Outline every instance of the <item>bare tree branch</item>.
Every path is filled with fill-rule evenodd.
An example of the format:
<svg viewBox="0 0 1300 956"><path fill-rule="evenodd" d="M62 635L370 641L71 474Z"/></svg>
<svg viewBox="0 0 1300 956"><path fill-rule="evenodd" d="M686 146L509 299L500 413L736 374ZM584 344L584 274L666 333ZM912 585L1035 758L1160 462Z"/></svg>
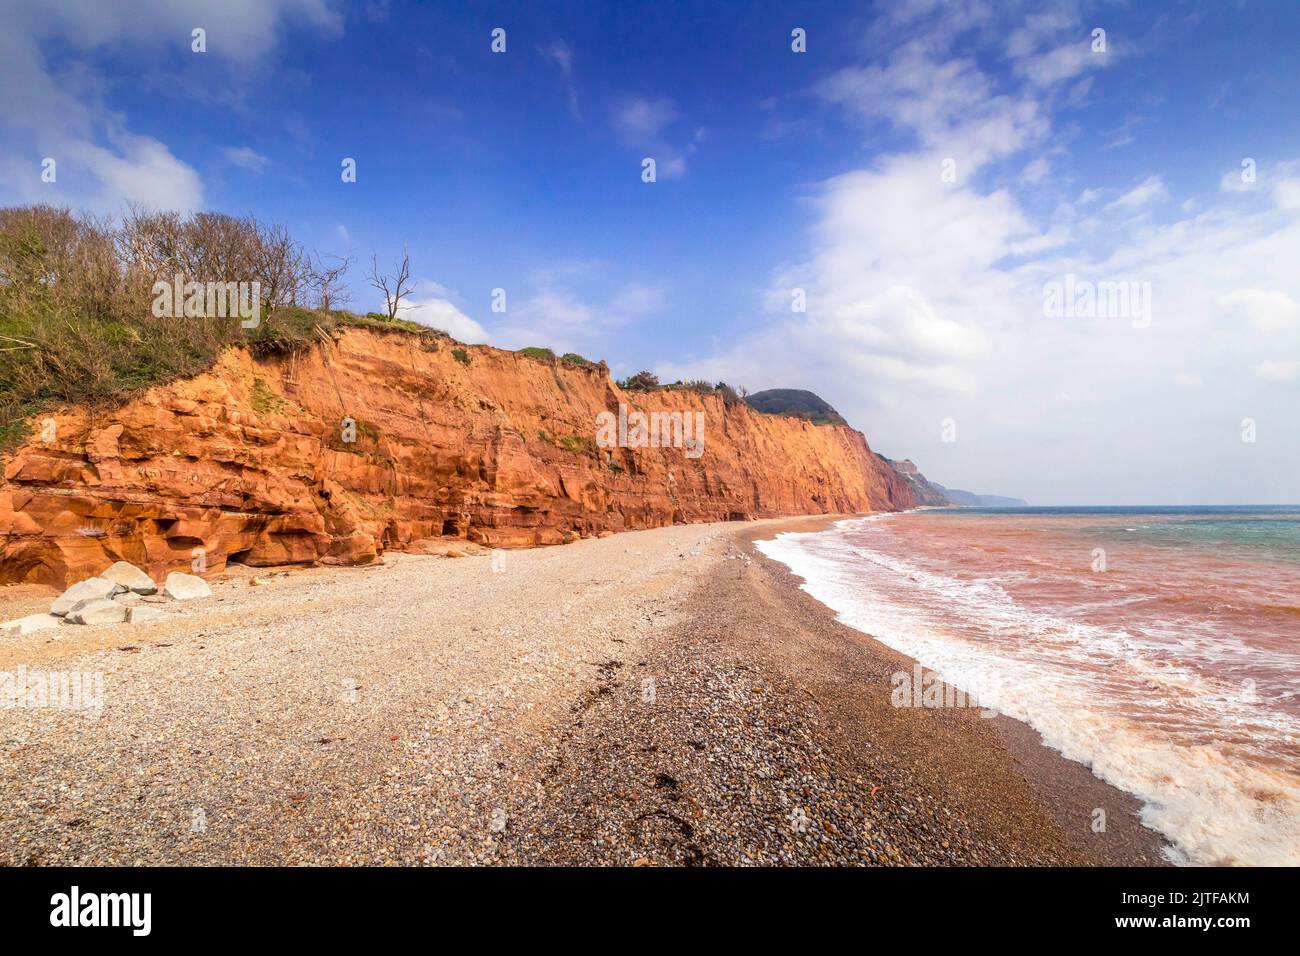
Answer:
<svg viewBox="0 0 1300 956"><path fill-rule="evenodd" d="M322 257L317 253L311 266L308 283L317 294L317 307L322 311L329 311L350 301L350 295L343 283L343 279L349 269L356 261L352 255ZM326 262L326 258L333 260L335 264L329 266Z"/></svg>
<svg viewBox="0 0 1300 956"><path fill-rule="evenodd" d="M370 284L384 295L389 321L395 321L403 299L409 297L412 291L412 284L410 276L409 253L404 247L404 256L400 263L395 263L398 270L396 276L380 273L376 257L372 255L372 266L369 278Z"/></svg>

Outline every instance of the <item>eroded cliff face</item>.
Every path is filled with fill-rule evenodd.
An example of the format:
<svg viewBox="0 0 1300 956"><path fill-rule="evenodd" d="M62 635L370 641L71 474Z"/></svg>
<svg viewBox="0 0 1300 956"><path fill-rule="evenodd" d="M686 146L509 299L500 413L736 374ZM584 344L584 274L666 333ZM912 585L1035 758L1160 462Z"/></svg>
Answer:
<svg viewBox="0 0 1300 956"><path fill-rule="evenodd" d="M483 346L464 346L460 361L447 341L424 344L412 335L352 329L298 357L256 360L245 351L228 351L210 373L154 389L122 408L97 414L77 408L53 415L53 434L37 422L35 437L6 460L0 493L0 581L64 583L96 573L115 560L128 560L156 576L197 564L212 574L232 559L251 565L369 562L386 549L402 549L421 539L448 534L500 548L562 543L595 533L690 522L786 515L894 510L914 505L912 491L897 473L872 453L861 433L844 426L817 426L682 390L622 393L602 370L571 367ZM617 411L621 401L632 411L704 412L704 452L694 459L677 447L600 449L595 442L598 414ZM355 441L346 441L344 418L356 421Z"/></svg>
<svg viewBox="0 0 1300 956"><path fill-rule="evenodd" d="M908 459L894 460L878 456L903 478L910 488L914 499L917 505L932 506L946 506L952 503L947 497L944 489L930 481L920 472L915 463Z"/></svg>

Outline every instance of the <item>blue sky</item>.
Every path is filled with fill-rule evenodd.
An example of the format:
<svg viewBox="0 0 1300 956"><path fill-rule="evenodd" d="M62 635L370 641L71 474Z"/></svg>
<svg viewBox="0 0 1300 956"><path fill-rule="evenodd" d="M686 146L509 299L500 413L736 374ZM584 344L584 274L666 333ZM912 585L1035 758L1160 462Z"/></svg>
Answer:
<svg viewBox="0 0 1300 956"><path fill-rule="evenodd" d="M1300 501L1300 56L1300 5L1293 3L645 3L332 3L328 0L0 3L9 31L0 40L0 202L48 201L114 214L128 201L178 208L210 208L283 222L312 250L356 255L353 308L378 306L362 275L373 251L386 264L408 246L419 287L411 317L508 348L534 344L606 358L618 374L638 371L818 390L890 457L909 457L941 483L1053 503ZM1045 317L1044 287L1065 277L1151 284L1150 319ZM41 182L41 158L58 159L58 182ZM357 182L340 182L341 158L356 158ZM641 182L641 160L656 158L658 182ZM491 289L506 289L507 313L491 312ZM490 51L492 28L506 29L506 53ZM192 28L206 29L207 53L191 51ZM792 28L807 31L807 53L791 51ZM792 312L792 289L806 290L807 312ZM1245 158L1254 160L1255 182L1240 179ZM1095 28L1105 29L1105 51L1093 50Z"/></svg>

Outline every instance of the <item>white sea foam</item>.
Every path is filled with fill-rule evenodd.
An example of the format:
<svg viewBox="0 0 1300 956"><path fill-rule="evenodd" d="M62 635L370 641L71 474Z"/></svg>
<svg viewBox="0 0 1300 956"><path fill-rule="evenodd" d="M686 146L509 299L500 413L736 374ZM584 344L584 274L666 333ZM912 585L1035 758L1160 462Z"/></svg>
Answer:
<svg viewBox="0 0 1300 956"><path fill-rule="evenodd" d="M1267 751L1270 742L1295 742L1300 726L1292 716L1242 691L1239 684L1215 680L1194 668L1171 663L1170 646L1146 636L1084 624L1021 606L994 580L960 580L850 542L856 522L842 522L826 532L783 534L757 547L804 579L803 589L835 611L843 622L912 657L958 688L980 691L980 703L1029 724L1067 758L1086 764L1103 780L1143 800L1142 821L1170 838L1176 863L1300 865L1300 777L1250 756L1251 745ZM1208 635L1190 635L1179 649L1209 653ZM1226 733L1243 745L1230 747L1220 740Z"/></svg>

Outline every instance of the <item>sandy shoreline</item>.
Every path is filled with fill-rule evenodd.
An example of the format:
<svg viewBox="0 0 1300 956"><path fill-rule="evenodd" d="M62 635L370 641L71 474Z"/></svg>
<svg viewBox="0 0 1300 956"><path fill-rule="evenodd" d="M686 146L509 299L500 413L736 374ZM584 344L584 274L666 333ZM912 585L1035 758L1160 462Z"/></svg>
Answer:
<svg viewBox="0 0 1300 956"><path fill-rule="evenodd" d="M1135 801L1043 747L1027 726L970 711L897 709L889 705L889 675L911 661L838 623L785 568L752 550L754 538L813 525L801 520L661 528L506 554L504 570L493 572L489 558L389 555L383 567L295 569L284 575L236 568L207 598L165 623L61 630L0 641L0 667L103 672L106 705L100 717L46 708L0 709L0 864L598 864L897 863L1086 864L1159 863L1159 836L1135 823ZM0 589L0 619L40 610L49 592L26 587ZM1095 807L1107 809L1107 833L1091 833Z"/></svg>

